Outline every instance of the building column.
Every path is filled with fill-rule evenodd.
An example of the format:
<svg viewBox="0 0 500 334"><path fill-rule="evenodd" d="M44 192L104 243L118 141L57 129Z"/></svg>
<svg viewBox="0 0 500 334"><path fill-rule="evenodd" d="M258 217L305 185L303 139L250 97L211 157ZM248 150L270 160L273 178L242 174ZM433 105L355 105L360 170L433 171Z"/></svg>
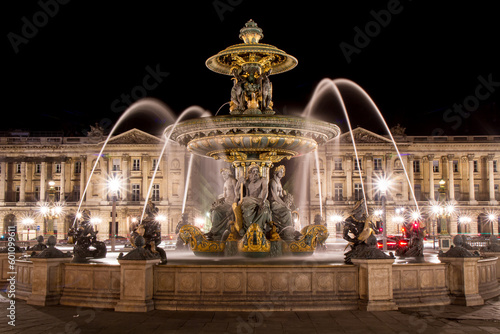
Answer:
<svg viewBox="0 0 500 334"><path fill-rule="evenodd" d="M61 202L64 202L65 200L65 188L66 184L65 183L66 163L66 157L62 156L64 157L61 157L61 162L60 183L60 193L59 197Z"/></svg>
<svg viewBox="0 0 500 334"><path fill-rule="evenodd" d="M435 198L434 183L433 164L434 155L433 154L426 156L428 157L428 161L429 167L428 165L429 177L429 196L430 200L434 200Z"/></svg>
<svg viewBox="0 0 500 334"><path fill-rule="evenodd" d="M352 200L352 185L353 165L353 156L347 153L346 158L346 185L347 199L348 201Z"/></svg>
<svg viewBox="0 0 500 334"><path fill-rule="evenodd" d="M475 198L474 183L474 167L473 169L474 154L468 154L467 156L468 160L469 174L469 204L473 204L471 205L477 204L477 202Z"/></svg>
<svg viewBox="0 0 500 334"><path fill-rule="evenodd" d="M26 161L21 161L21 172L20 189L20 193L19 202L21 203L25 203L26 195L25 197L26 191L26 170L27 166Z"/></svg>
<svg viewBox="0 0 500 334"><path fill-rule="evenodd" d="M101 188L101 201L107 202L107 195L108 191L107 187L108 173L108 163L109 159L106 157L101 157L101 166L102 164L101 170L101 174L102 178L106 183L106 185L103 185Z"/></svg>
<svg viewBox="0 0 500 334"><path fill-rule="evenodd" d="M385 156L385 176L388 178L393 180L392 169L393 171L392 160L392 153L386 153ZM390 186L388 190L387 188L386 196L386 200L389 201L389 200L392 201L395 199L395 195L393 198L393 191L392 193Z"/></svg>
<svg viewBox="0 0 500 334"><path fill-rule="evenodd" d="M41 168L40 179L40 202L45 202L46 198L46 182L47 168L47 164L45 160L45 156L42 156Z"/></svg>
<svg viewBox="0 0 500 334"><path fill-rule="evenodd" d="M65 172L64 176L70 181L68 182L65 183L66 190L65 188L65 193L69 193L72 200L74 200L73 198L74 182L71 180L73 179L72 176L73 171L72 166L73 158L68 157L65 161L68 167Z"/></svg>
<svg viewBox="0 0 500 334"><path fill-rule="evenodd" d="M372 174L373 172L373 156L371 153L367 153L366 155L365 153L366 167L366 187L365 185L366 195L367 201L371 201L373 198Z"/></svg>
<svg viewBox="0 0 500 334"><path fill-rule="evenodd" d="M410 199L409 192L409 188L411 185L408 181L404 172L401 174L402 184L402 198L404 202L408 203L409 199ZM409 168L408 156L406 159L402 158L401 160L402 165L407 172Z"/></svg>
<svg viewBox="0 0 500 334"><path fill-rule="evenodd" d="M326 203L329 204L331 203L333 198L332 181L332 163L333 155L327 151L326 156L326 162L325 160L326 166L325 174L326 188Z"/></svg>
<svg viewBox="0 0 500 334"><path fill-rule="evenodd" d="M450 202L455 200L454 175L453 166L453 160L454 156L453 154L449 154L447 155L448 163L448 192Z"/></svg>
<svg viewBox="0 0 500 334"><path fill-rule="evenodd" d="M499 202L495 199L494 182L494 170L493 168L494 154L488 154L487 158L488 164L488 175L489 195L489 201L491 205L497 205L498 203Z"/></svg>
<svg viewBox="0 0 500 334"><path fill-rule="evenodd" d="M160 185L160 195L161 203L159 204L168 204L168 186L169 188L168 181L168 160L166 156L163 156L161 162L163 163L163 167L162 169L160 165L162 175L162 179Z"/></svg>
<svg viewBox="0 0 500 334"><path fill-rule="evenodd" d="M127 201L129 200L131 191L130 174L131 167L130 166L130 155L128 154L124 154L122 155L123 167L123 172L122 176L124 184L125 192L125 193L121 195L122 200Z"/></svg>
<svg viewBox="0 0 500 334"><path fill-rule="evenodd" d="M409 192L412 194L414 194L414 173L413 166L414 156L415 155L411 154L407 156L407 169L409 181L410 182L409 187L410 187ZM413 196L413 195L410 196L410 200L412 201L416 200Z"/></svg>
<svg viewBox="0 0 500 334"><path fill-rule="evenodd" d="M143 166L142 171L142 186L141 193L143 200L147 201L148 199L146 198L147 194L148 186L149 166L150 155L144 154L142 156L142 162Z"/></svg>
<svg viewBox="0 0 500 334"><path fill-rule="evenodd" d="M85 155L81 155L80 158L81 165L80 172L80 199L81 201L85 201L86 196L84 196L84 192L86 185L86 175L85 177L86 170L86 166L87 156Z"/></svg>
<svg viewBox="0 0 500 334"><path fill-rule="evenodd" d="M0 164L0 206L6 205L5 204L5 196L6 186L7 164L5 161L1 161Z"/></svg>

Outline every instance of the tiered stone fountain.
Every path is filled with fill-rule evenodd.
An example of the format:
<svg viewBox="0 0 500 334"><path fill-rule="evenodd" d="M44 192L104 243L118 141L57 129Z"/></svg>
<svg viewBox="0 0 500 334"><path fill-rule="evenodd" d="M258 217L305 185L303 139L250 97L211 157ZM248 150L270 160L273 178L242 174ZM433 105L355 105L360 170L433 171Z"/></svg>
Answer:
<svg viewBox="0 0 500 334"><path fill-rule="evenodd" d="M259 177L265 180L263 184L266 188L270 177L269 170L283 159L301 156L316 150L318 146L338 136L341 132L338 126L326 122L293 116L275 115L272 99L272 85L269 79L270 75L284 72L293 69L298 63L294 57L271 45L259 43L263 35L256 23L250 20L241 31L240 38L245 42L231 46L206 60L207 67L217 73L233 76L234 84L231 92L230 115L199 118L182 122L167 129L171 134L171 139L186 147L192 154L223 160L233 165L238 183L235 193L235 202L232 209L228 206L229 223L220 231L225 232L215 238L211 235L207 238L194 226L185 226L180 230L179 237L189 243L196 255L234 255L238 253L250 256L267 256L274 245L277 250L271 252L275 257L288 252L294 254L312 254L318 243L326 239L328 232L324 226L309 227L300 232L294 231L289 219L285 222L276 219L275 208L269 191L271 207L267 208L267 188L263 196L252 196L261 201L258 205L244 205L252 195L244 187L251 187L251 181L245 181L251 168L258 167ZM285 216L291 217L293 209L290 204L284 212Z"/></svg>

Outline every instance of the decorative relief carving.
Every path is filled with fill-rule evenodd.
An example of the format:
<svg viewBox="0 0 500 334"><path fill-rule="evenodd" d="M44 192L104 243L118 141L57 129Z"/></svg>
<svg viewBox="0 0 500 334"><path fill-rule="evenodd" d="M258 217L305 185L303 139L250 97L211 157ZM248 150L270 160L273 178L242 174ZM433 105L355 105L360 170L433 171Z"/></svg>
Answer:
<svg viewBox="0 0 500 334"><path fill-rule="evenodd" d="M225 273L224 276L224 286L225 290L234 291L239 291L241 288L241 283L242 275L237 273Z"/></svg>
<svg viewBox="0 0 500 334"><path fill-rule="evenodd" d="M300 273L295 276L294 281L294 290L299 291L310 291L311 289L311 275L309 274Z"/></svg>
<svg viewBox="0 0 500 334"><path fill-rule="evenodd" d="M213 291L217 290L218 286L219 278L218 279L219 274L217 273L203 273L202 276L202 291Z"/></svg>
<svg viewBox="0 0 500 334"><path fill-rule="evenodd" d="M252 273L252 274L248 276L248 291L265 291L265 279L264 274L256 273Z"/></svg>
<svg viewBox="0 0 500 334"><path fill-rule="evenodd" d="M318 290L323 291L333 291L334 289L334 284L333 275L330 273L320 273L322 274L317 274L317 284Z"/></svg>
<svg viewBox="0 0 500 334"><path fill-rule="evenodd" d="M271 283L271 287L273 291L287 291L288 289L288 277L287 279L288 274L286 273L274 273L272 276Z"/></svg>

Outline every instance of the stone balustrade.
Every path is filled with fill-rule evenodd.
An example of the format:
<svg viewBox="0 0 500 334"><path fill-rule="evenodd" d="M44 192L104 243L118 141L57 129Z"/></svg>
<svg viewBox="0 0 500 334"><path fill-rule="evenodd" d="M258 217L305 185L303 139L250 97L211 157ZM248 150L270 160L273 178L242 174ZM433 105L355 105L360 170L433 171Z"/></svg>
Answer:
<svg viewBox="0 0 500 334"><path fill-rule="evenodd" d="M69 263L65 265L64 282L65 286L62 292L61 305L109 308L114 308L120 299L120 287L121 277L119 265L91 264L85 264Z"/></svg>
<svg viewBox="0 0 500 334"><path fill-rule="evenodd" d="M483 299L488 299L500 295L500 286L498 282L498 274L497 269L499 258L497 257L488 257L478 261L479 285L479 293Z"/></svg>
<svg viewBox="0 0 500 334"><path fill-rule="evenodd" d="M68 263L69 259L44 259L16 260L16 298L27 300L29 304L46 306L58 304L72 306L107 308L125 312L146 312L153 309L168 310L230 310L249 311L262 310L271 311L294 310L384 310L408 307L443 305L454 303L469 305L481 305L485 300L500 295L497 266L499 257L475 258L442 258L440 263L392 264L393 260L355 260L355 265L328 265L324 264L304 265L269 264L223 265L157 265L157 261L122 261L118 264L80 264Z"/></svg>
<svg viewBox="0 0 500 334"><path fill-rule="evenodd" d="M400 307L411 307L433 305L446 305L450 303L449 291L447 287L447 266L442 263L416 263L414 264L395 264L392 266L393 288L394 297L396 304Z"/></svg>
<svg viewBox="0 0 500 334"><path fill-rule="evenodd" d="M261 307L278 311L291 310L321 310L358 309L358 272L357 267L351 265L333 266L320 265L316 266L254 265L249 266L241 265L228 265L214 266L210 265L196 266L155 266L154 292L155 308L165 310L234 310L249 311Z"/></svg>

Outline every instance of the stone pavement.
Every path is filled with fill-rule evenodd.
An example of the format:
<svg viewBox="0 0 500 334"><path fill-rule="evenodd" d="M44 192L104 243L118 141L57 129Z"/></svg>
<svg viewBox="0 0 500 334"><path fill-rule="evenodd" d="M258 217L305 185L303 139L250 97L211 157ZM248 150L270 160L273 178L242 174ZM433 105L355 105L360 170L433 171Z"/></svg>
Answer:
<svg viewBox="0 0 500 334"><path fill-rule="evenodd" d="M24 301L16 300L16 327L8 326L7 310L8 302L3 292L0 296L0 333L14 333L91 334L104 333L108 334L145 333L149 334L172 333L316 333L430 333L500 333L500 298L489 299L484 306L471 307L453 306L428 307L395 311L374 312L354 311L288 312L218 312L160 311L156 310L146 313L120 313L108 310L63 306L40 307L27 305Z"/></svg>

